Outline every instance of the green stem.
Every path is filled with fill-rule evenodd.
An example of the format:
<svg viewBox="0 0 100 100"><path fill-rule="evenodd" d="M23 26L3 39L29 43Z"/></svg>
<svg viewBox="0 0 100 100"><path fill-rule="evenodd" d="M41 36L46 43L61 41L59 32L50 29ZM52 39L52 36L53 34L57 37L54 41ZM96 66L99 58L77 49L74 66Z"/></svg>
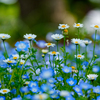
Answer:
<svg viewBox="0 0 100 100"><path fill-rule="evenodd" d="M66 37L64 35L64 55L65 67L66 65L66 49L65 45L66 41Z"/></svg>
<svg viewBox="0 0 100 100"><path fill-rule="evenodd" d="M8 54L6 48L4 40L3 39L4 50L5 48L5 53L6 55L5 54L6 60L8 58Z"/></svg>
<svg viewBox="0 0 100 100"><path fill-rule="evenodd" d="M78 38L80 38L79 29L80 28L76 28L78 29Z"/></svg>
<svg viewBox="0 0 100 100"><path fill-rule="evenodd" d="M93 57L94 59L95 51L96 39L97 30L95 30L95 37L93 50Z"/></svg>
<svg viewBox="0 0 100 100"><path fill-rule="evenodd" d="M59 52L58 45L58 39L57 42L57 52ZM59 53L58 55L58 60L59 58Z"/></svg>
<svg viewBox="0 0 100 100"><path fill-rule="evenodd" d="M85 56L87 62L87 46L86 44L85 51Z"/></svg>
<svg viewBox="0 0 100 100"><path fill-rule="evenodd" d="M49 55L49 61L51 67L51 65L50 54ZM50 46L49 48L49 53L50 51Z"/></svg>
<svg viewBox="0 0 100 100"><path fill-rule="evenodd" d="M54 62L55 62L54 58L55 56L53 54L53 70L54 68Z"/></svg>

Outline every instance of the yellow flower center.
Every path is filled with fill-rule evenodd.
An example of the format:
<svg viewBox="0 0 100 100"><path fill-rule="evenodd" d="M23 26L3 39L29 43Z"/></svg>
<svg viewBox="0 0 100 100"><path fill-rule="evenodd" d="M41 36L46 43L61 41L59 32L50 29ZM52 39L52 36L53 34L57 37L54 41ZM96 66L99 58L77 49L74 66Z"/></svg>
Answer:
<svg viewBox="0 0 100 100"><path fill-rule="evenodd" d="M92 79L94 78L93 76Z"/></svg>
<svg viewBox="0 0 100 100"><path fill-rule="evenodd" d="M68 32L68 30L66 29L64 29L64 32Z"/></svg>
<svg viewBox="0 0 100 100"><path fill-rule="evenodd" d="M29 83L28 82L24 83L28 85Z"/></svg>
<svg viewBox="0 0 100 100"><path fill-rule="evenodd" d="M50 43L46 44L50 46L52 44Z"/></svg>
<svg viewBox="0 0 100 100"><path fill-rule="evenodd" d="M12 61L8 61L8 63L12 63Z"/></svg>
<svg viewBox="0 0 100 100"><path fill-rule="evenodd" d="M79 41L75 41L76 45L78 42Z"/></svg>
<svg viewBox="0 0 100 100"><path fill-rule="evenodd" d="M55 50L54 52L53 50L52 54L56 54Z"/></svg>
<svg viewBox="0 0 100 100"><path fill-rule="evenodd" d="M5 36L2 36L2 38L5 38Z"/></svg>
<svg viewBox="0 0 100 100"><path fill-rule="evenodd" d="M20 62L20 64L25 64L22 62Z"/></svg>
<svg viewBox="0 0 100 100"><path fill-rule="evenodd" d="M75 69L75 67L73 66L70 68Z"/></svg>
<svg viewBox="0 0 100 100"><path fill-rule="evenodd" d="M28 39L31 39L33 37L28 37Z"/></svg>
<svg viewBox="0 0 100 100"><path fill-rule="evenodd" d="M80 24L76 24L76 26L80 26Z"/></svg>
<svg viewBox="0 0 100 100"><path fill-rule="evenodd" d="M39 95L39 99L43 99L43 96L41 95Z"/></svg>
<svg viewBox="0 0 100 100"><path fill-rule="evenodd" d="M97 25L93 26L96 28L99 28L99 26Z"/></svg>
<svg viewBox="0 0 100 100"><path fill-rule="evenodd" d="M63 25L62 24L62 28L65 28L67 26Z"/></svg>
<svg viewBox="0 0 100 100"><path fill-rule="evenodd" d="M17 59L17 57L13 57L13 59Z"/></svg>
<svg viewBox="0 0 100 100"><path fill-rule="evenodd" d="M7 92L7 90L3 90L3 92Z"/></svg>
<svg viewBox="0 0 100 100"><path fill-rule="evenodd" d="M79 57L83 57L80 55L76 56Z"/></svg>

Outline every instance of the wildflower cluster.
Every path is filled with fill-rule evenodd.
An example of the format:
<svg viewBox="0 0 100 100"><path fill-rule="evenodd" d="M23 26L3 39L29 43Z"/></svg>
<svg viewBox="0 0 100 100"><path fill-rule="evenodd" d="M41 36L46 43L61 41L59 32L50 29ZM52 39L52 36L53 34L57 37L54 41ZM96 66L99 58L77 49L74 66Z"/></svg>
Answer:
<svg viewBox="0 0 100 100"><path fill-rule="evenodd" d="M80 31L84 24L76 23L73 26L78 29L77 34L77 38L75 38L71 39L71 43L68 45L66 45L66 40L68 40L67 35L68 37L68 30L69 26L66 24L59 24L58 29L62 30L62 34L58 34L58 33L50 35L52 36L50 37L56 41L54 43L48 42L50 43L44 43L43 46L47 48L40 51L38 50L33 46L35 43L38 44L36 40L34 39L38 36L34 34L27 34L23 36L26 40L24 41L20 41L15 44L15 49L11 48L9 53L8 47L7 49L6 39L9 39L11 36L7 34L2 33L1 32L0 37L4 46L3 51L0 56L0 100L58 100L90 100L100 100L100 79L99 81L100 75L100 64L99 51L95 48L98 48L98 45L96 45L96 41L97 31L100 27L99 25L93 25L90 27L94 28L95 32L95 37L93 42L94 44L93 45L91 40L85 40L80 37ZM64 40L63 45L63 47L60 47L59 43L61 39ZM91 47L93 47L92 51Z"/></svg>

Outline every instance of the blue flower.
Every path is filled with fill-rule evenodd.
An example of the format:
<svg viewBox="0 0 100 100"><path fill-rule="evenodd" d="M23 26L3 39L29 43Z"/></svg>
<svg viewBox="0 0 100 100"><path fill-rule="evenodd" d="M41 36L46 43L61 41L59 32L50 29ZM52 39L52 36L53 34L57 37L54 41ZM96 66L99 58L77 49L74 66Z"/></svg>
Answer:
<svg viewBox="0 0 100 100"><path fill-rule="evenodd" d="M29 89L34 93L36 93L40 91L39 87L37 86L33 86Z"/></svg>
<svg viewBox="0 0 100 100"><path fill-rule="evenodd" d="M85 83L83 81L80 85L81 88L85 90L87 90L93 87L91 86L93 85L88 84L90 83Z"/></svg>
<svg viewBox="0 0 100 100"><path fill-rule="evenodd" d="M53 69L49 68L50 69L43 69L40 75L43 79L46 79L51 77L55 74L54 73Z"/></svg>
<svg viewBox="0 0 100 100"><path fill-rule="evenodd" d="M47 81L50 83L55 83L57 81L53 78L49 78Z"/></svg>
<svg viewBox="0 0 100 100"><path fill-rule="evenodd" d="M25 95L24 94L24 98L28 99L29 100L33 97L29 94Z"/></svg>
<svg viewBox="0 0 100 100"><path fill-rule="evenodd" d="M89 63L86 61L85 61L81 64L87 66L88 66Z"/></svg>
<svg viewBox="0 0 100 100"><path fill-rule="evenodd" d="M16 98L12 98L12 100L22 100L21 96L19 94Z"/></svg>
<svg viewBox="0 0 100 100"><path fill-rule="evenodd" d="M29 44L25 43L27 42L21 41L19 42L18 42L14 45L17 47L17 51L27 51L29 47Z"/></svg>
<svg viewBox="0 0 100 100"><path fill-rule="evenodd" d="M22 79L29 79L29 76L25 74L25 75L22 76Z"/></svg>
<svg viewBox="0 0 100 100"><path fill-rule="evenodd" d="M16 94L16 89L12 89L11 92L12 94Z"/></svg>
<svg viewBox="0 0 100 100"><path fill-rule="evenodd" d="M72 72L72 68L70 67L64 66L64 68L62 68L62 70L64 73L68 73Z"/></svg>
<svg viewBox="0 0 100 100"><path fill-rule="evenodd" d="M67 96L66 99L67 100L74 100L76 99L71 96Z"/></svg>
<svg viewBox="0 0 100 100"><path fill-rule="evenodd" d="M30 88L34 86L37 86L38 88L38 83L39 82L35 81L36 82L30 81L29 85L28 85Z"/></svg>
<svg viewBox="0 0 100 100"><path fill-rule="evenodd" d="M98 95L96 100L100 100L100 95L99 97Z"/></svg>
<svg viewBox="0 0 100 100"><path fill-rule="evenodd" d="M99 66L93 66L92 71L96 73L100 71L100 70Z"/></svg>
<svg viewBox="0 0 100 100"><path fill-rule="evenodd" d="M44 92L50 91L52 88L50 85L46 84L43 84L42 83L41 88Z"/></svg>
<svg viewBox="0 0 100 100"><path fill-rule="evenodd" d="M45 48L46 47L45 44L46 42L43 40L39 40L37 44L39 48L40 47L41 48Z"/></svg>
<svg viewBox="0 0 100 100"><path fill-rule="evenodd" d="M29 90L28 86L24 86L26 87L21 87L20 90L22 93L28 93L29 91Z"/></svg>
<svg viewBox="0 0 100 100"><path fill-rule="evenodd" d="M76 79L70 78L66 80L67 83L71 86L72 86L76 85L77 81Z"/></svg>
<svg viewBox="0 0 100 100"><path fill-rule="evenodd" d="M0 96L0 100L6 100L4 96Z"/></svg>
<svg viewBox="0 0 100 100"><path fill-rule="evenodd" d="M77 85L74 87L73 88L78 95L79 93L82 94L82 88L79 86Z"/></svg>
<svg viewBox="0 0 100 100"><path fill-rule="evenodd" d="M93 87L93 92L96 93L100 94L100 86L95 86L97 87Z"/></svg>
<svg viewBox="0 0 100 100"><path fill-rule="evenodd" d="M61 77L57 77L58 82L59 81L63 81L63 78Z"/></svg>

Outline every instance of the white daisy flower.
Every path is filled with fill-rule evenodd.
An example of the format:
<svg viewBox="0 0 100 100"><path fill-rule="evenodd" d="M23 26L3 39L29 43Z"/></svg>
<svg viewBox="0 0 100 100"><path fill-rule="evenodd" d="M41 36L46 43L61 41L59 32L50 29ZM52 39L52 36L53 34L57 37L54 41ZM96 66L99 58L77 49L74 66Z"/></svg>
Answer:
<svg viewBox="0 0 100 100"><path fill-rule="evenodd" d="M93 42L88 40L83 40L83 43L86 45L91 44Z"/></svg>
<svg viewBox="0 0 100 100"><path fill-rule="evenodd" d="M25 62L26 61L21 59L20 62L20 63L22 66Z"/></svg>
<svg viewBox="0 0 100 100"><path fill-rule="evenodd" d="M66 29L70 27L66 24L59 24L58 29Z"/></svg>
<svg viewBox="0 0 100 100"><path fill-rule="evenodd" d="M30 82L31 81L26 81L24 84L28 85Z"/></svg>
<svg viewBox="0 0 100 100"><path fill-rule="evenodd" d="M61 54L59 52L51 51L53 52L48 52L48 54L53 55Z"/></svg>
<svg viewBox="0 0 100 100"><path fill-rule="evenodd" d="M18 59L19 57L19 55L18 54L14 54L12 55L14 60Z"/></svg>
<svg viewBox="0 0 100 100"><path fill-rule="evenodd" d="M71 42L77 45L77 44L81 44L82 42L82 40L75 38L77 39L74 38L70 40L72 41Z"/></svg>
<svg viewBox="0 0 100 100"><path fill-rule="evenodd" d="M83 24L78 23L74 23L73 27L78 27L76 28L83 27Z"/></svg>
<svg viewBox="0 0 100 100"><path fill-rule="evenodd" d="M0 93L5 94L11 91L8 89L2 89L1 88Z"/></svg>
<svg viewBox="0 0 100 100"><path fill-rule="evenodd" d="M47 100L48 96L49 98L48 94L44 93L40 94L35 94L33 97L34 100Z"/></svg>
<svg viewBox="0 0 100 100"><path fill-rule="evenodd" d="M86 76L89 78L87 79L91 80L95 80L98 76L97 74L90 74Z"/></svg>
<svg viewBox="0 0 100 100"><path fill-rule="evenodd" d="M76 57L74 58L83 59L84 57L84 55L79 54L74 56Z"/></svg>
<svg viewBox="0 0 100 100"><path fill-rule="evenodd" d="M38 36L34 34L27 34L23 36L25 37L23 38L30 40L34 39Z"/></svg>
<svg viewBox="0 0 100 100"><path fill-rule="evenodd" d="M27 59L28 57L27 53L26 55L23 55L22 53L21 58L22 59Z"/></svg>
<svg viewBox="0 0 100 100"><path fill-rule="evenodd" d="M44 44L48 47L54 47L56 45L52 43L46 43Z"/></svg>
<svg viewBox="0 0 100 100"><path fill-rule="evenodd" d="M7 34L0 34L0 37L2 40L9 39L11 36Z"/></svg>
<svg viewBox="0 0 100 100"><path fill-rule="evenodd" d="M55 34L51 35L52 38L56 40L59 40L63 38L64 36L61 34Z"/></svg>
<svg viewBox="0 0 100 100"><path fill-rule="evenodd" d="M3 62L8 63L15 63L16 61L15 60L11 60L8 58L4 60L3 61Z"/></svg>
<svg viewBox="0 0 100 100"><path fill-rule="evenodd" d="M43 49L42 52L43 53L45 54L49 51L47 49Z"/></svg>
<svg viewBox="0 0 100 100"><path fill-rule="evenodd" d="M90 27L96 29L94 30L100 29L100 25L93 25L95 24L91 25Z"/></svg>

